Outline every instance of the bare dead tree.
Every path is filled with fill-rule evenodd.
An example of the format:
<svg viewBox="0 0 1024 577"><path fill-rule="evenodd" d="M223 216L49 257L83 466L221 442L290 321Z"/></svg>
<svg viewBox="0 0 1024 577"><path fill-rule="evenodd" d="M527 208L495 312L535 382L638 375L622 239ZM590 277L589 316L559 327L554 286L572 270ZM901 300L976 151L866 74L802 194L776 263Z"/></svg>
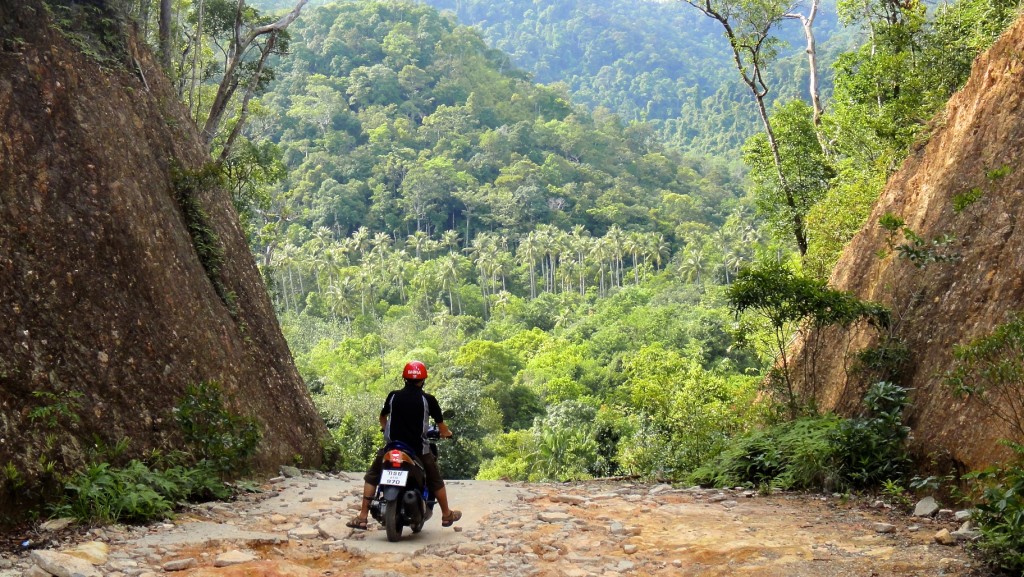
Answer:
<svg viewBox="0 0 1024 577"><path fill-rule="evenodd" d="M780 186L788 206L792 211L792 230L802 257L807 251L806 229L795 199L784 172L778 142L768 115L765 102L769 87L764 77L764 70L775 54L777 41L771 34L772 28L791 12L789 5L777 0L757 0L749 1L727 0L683 0L722 25L732 51L733 59L742 80L752 93L766 134Z"/></svg>
<svg viewBox="0 0 1024 577"><path fill-rule="evenodd" d="M801 23L806 42L806 51L808 58L809 82L809 92L812 104L813 114L813 122L816 127L820 126L822 112L817 65L816 45L813 30L813 25L819 5L819 0L812 0L807 15L791 12L786 14L784 18L797 19Z"/></svg>

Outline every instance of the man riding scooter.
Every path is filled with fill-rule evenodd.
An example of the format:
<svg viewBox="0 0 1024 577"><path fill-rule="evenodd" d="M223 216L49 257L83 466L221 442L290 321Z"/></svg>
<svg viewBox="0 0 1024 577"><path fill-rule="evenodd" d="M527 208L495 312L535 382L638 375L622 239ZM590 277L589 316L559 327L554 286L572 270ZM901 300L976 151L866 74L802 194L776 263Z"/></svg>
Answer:
<svg viewBox="0 0 1024 577"><path fill-rule="evenodd" d="M445 485L438 468L436 458L430 449L427 433L430 418L435 422L442 438L450 438L452 433L444 422L440 405L434 396L423 391L424 382L428 375L426 366L421 361L410 361L403 369L404 386L401 390L391 391L385 401L379 417L386 443L401 442L419 452L418 457L424 469L427 486L442 509L442 527L449 527L461 518L462 512L449 508ZM367 529L367 519L370 505L382 476L382 462L386 449L382 448L373 459L365 476L362 502L359 514L347 523L349 527L362 530Z"/></svg>

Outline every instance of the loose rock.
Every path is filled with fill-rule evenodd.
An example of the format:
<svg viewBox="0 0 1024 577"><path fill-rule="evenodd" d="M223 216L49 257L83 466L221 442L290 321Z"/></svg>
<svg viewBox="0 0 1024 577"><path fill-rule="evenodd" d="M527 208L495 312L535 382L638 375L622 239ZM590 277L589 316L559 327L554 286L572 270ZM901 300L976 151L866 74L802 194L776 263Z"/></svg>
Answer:
<svg viewBox="0 0 1024 577"><path fill-rule="evenodd" d="M101 573L86 560L60 552L45 550L36 550L31 553L30 559L43 570L57 577L101 577Z"/></svg>
<svg viewBox="0 0 1024 577"><path fill-rule="evenodd" d="M930 496L923 499L916 504L913 515L916 517L930 517L935 515L939 510L939 505L933 497Z"/></svg>
<svg viewBox="0 0 1024 577"><path fill-rule="evenodd" d="M957 541L955 537L952 535L948 529L942 529L935 534L934 537L935 542L939 544L948 546L955 545Z"/></svg>
<svg viewBox="0 0 1024 577"><path fill-rule="evenodd" d="M217 556L214 562L214 567L226 567L239 564L251 562L257 560L256 555L238 550L233 550L221 554Z"/></svg>
<svg viewBox="0 0 1024 577"><path fill-rule="evenodd" d="M893 533L896 531L896 527L892 524L884 523L878 522L880 523L874 523L872 526L875 532L884 534Z"/></svg>

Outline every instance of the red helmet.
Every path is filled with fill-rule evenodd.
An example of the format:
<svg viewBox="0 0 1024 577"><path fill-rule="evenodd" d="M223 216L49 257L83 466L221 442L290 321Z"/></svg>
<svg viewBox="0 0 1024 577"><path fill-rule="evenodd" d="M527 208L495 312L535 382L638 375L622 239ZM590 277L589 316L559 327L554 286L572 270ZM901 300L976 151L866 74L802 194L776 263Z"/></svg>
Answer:
<svg viewBox="0 0 1024 577"><path fill-rule="evenodd" d="M410 361L405 365L402 376L406 379L417 380L422 380L427 378L428 376L427 368L424 363L417 361Z"/></svg>

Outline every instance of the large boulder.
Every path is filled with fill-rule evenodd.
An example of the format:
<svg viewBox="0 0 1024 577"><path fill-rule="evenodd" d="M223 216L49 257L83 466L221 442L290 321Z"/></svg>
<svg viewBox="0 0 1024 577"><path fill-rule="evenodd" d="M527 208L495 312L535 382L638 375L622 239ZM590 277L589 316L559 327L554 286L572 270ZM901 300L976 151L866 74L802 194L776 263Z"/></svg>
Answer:
<svg viewBox="0 0 1024 577"><path fill-rule="evenodd" d="M123 38L62 34L69 21L51 22L40 0L0 3L0 233L0 462L16 480L0 483L0 512L32 493L33 484L51 479L47 462L66 469L82 462L85 447L128 440L129 455L141 455L152 449L180 447L182 436L172 411L190 385L213 380L219 383L229 410L258 420L263 436L255 463L268 472L298 456L307 467L320 462L320 439L327 433L295 368L228 193L198 176L208 159L195 128L168 81L144 46L122 25ZM69 10L104 9L68 2Z"/></svg>
<svg viewBox="0 0 1024 577"><path fill-rule="evenodd" d="M912 448L920 458L945 460L948 464L975 469L1008 456L1007 449L996 441L1010 435L1012 430L979 402L954 397L941 376L953 366L953 347L985 335L1007 320L1008 313L1024 309L1024 226L1018 226L1024 219L1024 92L1020 55L1024 48L1024 21L1016 22L989 51L976 60L968 83L933 121L927 138L888 182L865 225L845 249L830 278L832 286L892 307L894 335L905 342L911 354L900 381L913 390L906 418L913 429ZM816 395L819 407L847 414L857 414L870 378L857 370L857 353L879 343L878 333L868 326L826 330L824 334L797 344L792 356L800 360L794 371L804 392ZM886 213L903 219L908 227L926 242L951 234L953 242L936 250L950 259L918 266L888 247L889 232L878 223ZM896 244L906 240L897 233Z"/></svg>

